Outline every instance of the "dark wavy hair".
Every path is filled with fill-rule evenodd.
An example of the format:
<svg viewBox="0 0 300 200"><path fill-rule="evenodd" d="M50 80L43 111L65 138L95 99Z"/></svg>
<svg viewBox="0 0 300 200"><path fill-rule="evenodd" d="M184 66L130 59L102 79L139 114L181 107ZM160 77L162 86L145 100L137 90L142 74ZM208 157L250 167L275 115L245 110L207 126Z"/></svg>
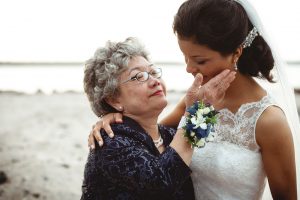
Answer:
<svg viewBox="0 0 300 200"><path fill-rule="evenodd" d="M241 45L250 31L252 30L253 26L249 19L245 10L240 4L233 0L188 0L181 5L174 18L173 27L174 32L180 39L193 39L197 44L204 45L224 56L231 54ZM249 75L253 77L264 78L271 82L274 82L271 72L274 66L274 59L270 48L262 36L257 35L250 47L245 48L237 63L238 69L242 74Z"/></svg>

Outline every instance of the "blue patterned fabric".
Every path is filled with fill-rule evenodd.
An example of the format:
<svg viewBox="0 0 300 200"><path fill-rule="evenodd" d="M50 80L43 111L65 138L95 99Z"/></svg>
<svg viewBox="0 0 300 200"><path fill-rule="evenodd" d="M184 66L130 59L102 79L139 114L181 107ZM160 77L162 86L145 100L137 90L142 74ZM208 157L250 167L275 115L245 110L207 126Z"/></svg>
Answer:
<svg viewBox="0 0 300 200"><path fill-rule="evenodd" d="M139 124L128 117L124 117L122 124L113 124L112 129L116 135L113 139L109 138L106 133L101 133L104 140L104 147L98 147L89 153L88 159L85 168L84 175L84 179L82 187L82 200L119 199L177 199L194 199L194 192L192 182L190 177L191 171L174 149L169 146L177 130L159 125L159 130L163 138L166 149L162 154L159 153L151 138Z"/></svg>

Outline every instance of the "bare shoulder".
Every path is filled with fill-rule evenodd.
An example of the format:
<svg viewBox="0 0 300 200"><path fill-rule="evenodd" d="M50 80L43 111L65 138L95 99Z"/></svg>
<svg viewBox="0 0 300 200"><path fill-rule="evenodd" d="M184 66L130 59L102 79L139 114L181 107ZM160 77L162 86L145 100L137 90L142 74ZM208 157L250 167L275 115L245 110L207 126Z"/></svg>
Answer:
<svg viewBox="0 0 300 200"><path fill-rule="evenodd" d="M290 129L285 115L281 108L280 108L276 106L269 106L262 114L258 120L257 122L256 129L256 139L258 144L262 147L266 145L274 145L279 144L286 141L290 141L292 137Z"/></svg>

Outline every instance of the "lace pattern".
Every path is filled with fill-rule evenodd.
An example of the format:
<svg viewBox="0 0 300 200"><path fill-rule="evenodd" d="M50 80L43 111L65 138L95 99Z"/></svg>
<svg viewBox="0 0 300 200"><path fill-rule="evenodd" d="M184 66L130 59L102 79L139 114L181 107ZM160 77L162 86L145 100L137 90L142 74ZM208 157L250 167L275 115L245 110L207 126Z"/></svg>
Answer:
<svg viewBox="0 0 300 200"><path fill-rule="evenodd" d="M268 94L259 101L243 104L234 115L227 109L220 110L218 123L215 129L216 133L216 137L214 141L206 144L204 148L194 150L191 166L192 171L192 178L194 186L196 199L208 199L212 200L216 199L226 199L230 200L237 199L239 200L244 199L261 199L265 187L266 177L260 152L260 148L256 142L255 135L255 131L256 123L263 111L271 105L275 105L272 99Z"/></svg>
<svg viewBox="0 0 300 200"><path fill-rule="evenodd" d="M265 95L260 101L243 104L238 110L235 114L226 108L219 111L220 111L218 124L216 126L216 142L226 141L251 150L258 152L260 148L256 142L255 131L256 123L259 117L265 109L271 105L275 105L269 95Z"/></svg>

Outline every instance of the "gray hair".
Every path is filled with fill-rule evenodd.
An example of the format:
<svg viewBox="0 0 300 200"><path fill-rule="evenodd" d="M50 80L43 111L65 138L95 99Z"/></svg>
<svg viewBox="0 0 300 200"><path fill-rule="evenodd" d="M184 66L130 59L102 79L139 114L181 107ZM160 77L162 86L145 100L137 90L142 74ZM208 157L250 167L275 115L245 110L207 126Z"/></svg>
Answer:
<svg viewBox="0 0 300 200"><path fill-rule="evenodd" d="M106 114L110 112L118 112L108 104L105 100L109 98L113 98L117 97L120 93L119 88L119 78L122 73L128 68L128 63L132 58L137 56L141 56L148 60L148 53L145 49L143 45L139 42L137 38L130 37L123 42L114 42L108 41L105 46L100 48L96 50L93 57L86 61L85 65L84 76L84 90L86 94L91 105L92 110L98 117L102 115Z"/></svg>

